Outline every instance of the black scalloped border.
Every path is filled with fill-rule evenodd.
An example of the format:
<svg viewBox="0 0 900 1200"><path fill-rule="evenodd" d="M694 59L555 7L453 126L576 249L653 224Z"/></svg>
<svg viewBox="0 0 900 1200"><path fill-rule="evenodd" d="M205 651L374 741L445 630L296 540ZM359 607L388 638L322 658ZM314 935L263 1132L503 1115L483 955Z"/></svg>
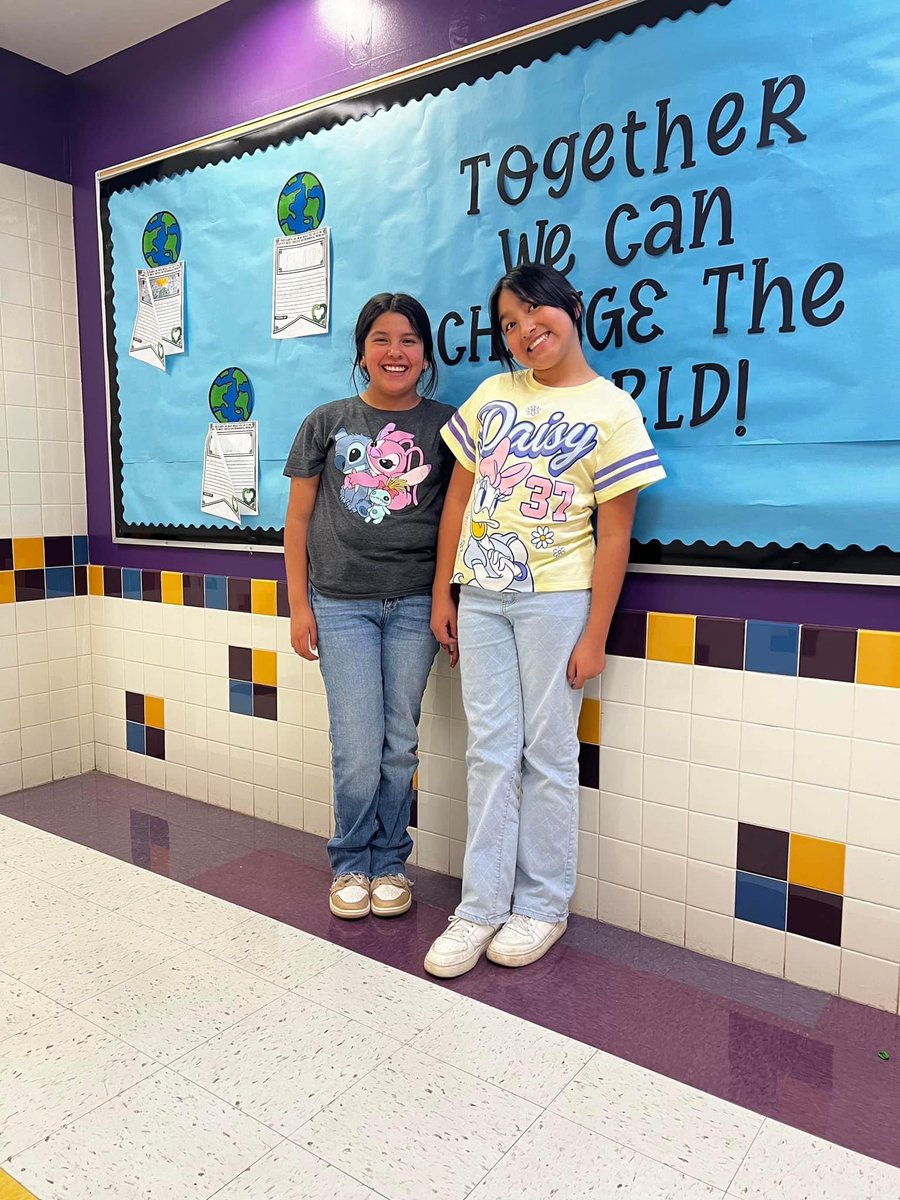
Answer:
<svg viewBox="0 0 900 1200"><path fill-rule="evenodd" d="M731 0L641 0L634 4L467 62L453 65L404 82L380 87L360 97L327 105L302 115L271 123L260 129L186 151L99 182L106 321L106 350L109 378L115 536L122 538L250 549L283 544L283 527L233 529L207 525L136 524L124 521L121 439L112 288L112 241L108 202L111 194L282 144L305 134L324 130L448 90L562 54L669 20L676 20L688 12L699 14L711 7L725 7ZM883 545L868 551L856 545L840 549L827 545L808 547L801 543L786 548L775 543L760 547L748 542L735 546L723 541L717 544L650 541L646 543L632 542L631 562L638 564L833 573L900 575L900 556Z"/></svg>

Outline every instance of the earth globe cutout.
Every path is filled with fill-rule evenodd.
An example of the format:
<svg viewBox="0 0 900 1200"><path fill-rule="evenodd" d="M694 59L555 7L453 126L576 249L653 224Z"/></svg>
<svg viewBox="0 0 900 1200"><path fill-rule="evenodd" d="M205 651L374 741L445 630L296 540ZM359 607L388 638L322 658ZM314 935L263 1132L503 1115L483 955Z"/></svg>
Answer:
<svg viewBox="0 0 900 1200"><path fill-rule="evenodd" d="M221 371L212 382L209 392L209 407L216 421L223 423L237 422L249 420L254 408L254 394L251 382L243 368L232 366Z"/></svg>
<svg viewBox="0 0 900 1200"><path fill-rule="evenodd" d="M316 175L306 170L295 174L286 182L278 198L277 209L278 221L284 236L298 235L318 228L324 218L325 206L325 194L322 184Z"/></svg>
<svg viewBox="0 0 900 1200"><path fill-rule="evenodd" d="M176 218L171 212L163 210L156 213L147 221L142 237L142 253L148 267L159 267L176 263L180 256L182 237L180 226Z"/></svg>

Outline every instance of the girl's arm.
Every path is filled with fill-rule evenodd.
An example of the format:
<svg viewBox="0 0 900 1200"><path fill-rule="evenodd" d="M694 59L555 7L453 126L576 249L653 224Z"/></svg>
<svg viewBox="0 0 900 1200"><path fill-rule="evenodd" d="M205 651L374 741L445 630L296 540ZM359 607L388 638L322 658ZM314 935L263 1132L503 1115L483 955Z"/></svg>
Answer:
<svg viewBox="0 0 900 1200"><path fill-rule="evenodd" d="M285 521L284 548L291 622L291 644L296 653L308 661L315 661L318 657L314 652L317 645L317 625L309 603L308 582L308 559L307 534L318 491L319 477L292 477Z"/></svg>
<svg viewBox="0 0 900 1200"><path fill-rule="evenodd" d="M567 669L567 680L574 690L582 688L586 680L600 674L605 667L606 655L605 646L613 613L620 593L628 561L632 527L638 494L638 490L632 490L601 504L598 509L598 524L597 543L592 577L590 614L584 633L572 652Z"/></svg>
<svg viewBox="0 0 900 1200"><path fill-rule="evenodd" d="M460 539L462 523L474 482L474 474L457 462L454 468L445 498L439 527L431 620L431 628L436 640L449 652L451 668L456 665L459 657L457 638L457 611L451 589L452 572Z"/></svg>

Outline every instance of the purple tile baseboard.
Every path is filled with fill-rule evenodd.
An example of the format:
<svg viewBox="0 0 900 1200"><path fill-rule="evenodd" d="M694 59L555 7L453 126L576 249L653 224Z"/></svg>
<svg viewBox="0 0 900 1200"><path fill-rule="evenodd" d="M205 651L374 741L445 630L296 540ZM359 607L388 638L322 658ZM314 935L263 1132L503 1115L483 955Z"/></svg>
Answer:
<svg viewBox="0 0 900 1200"><path fill-rule="evenodd" d="M893 1064L900 1054L900 1018L587 919L572 916L566 936L542 961L517 972L484 962L460 980L428 982L448 988L854 1150L900 1166L900 1078ZM149 850L165 849L153 859L161 873L424 979L423 955L459 899L460 881L416 869L416 903L405 917L389 921L340 922L329 914L325 900L330 873L323 839L113 777L94 773L0 798L0 812L140 866L147 863Z"/></svg>

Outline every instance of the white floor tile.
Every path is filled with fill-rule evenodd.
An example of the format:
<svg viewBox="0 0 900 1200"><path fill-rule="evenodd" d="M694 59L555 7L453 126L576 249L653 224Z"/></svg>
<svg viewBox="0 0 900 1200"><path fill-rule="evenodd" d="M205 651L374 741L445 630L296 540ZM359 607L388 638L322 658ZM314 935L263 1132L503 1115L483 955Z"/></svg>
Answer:
<svg viewBox="0 0 900 1200"><path fill-rule="evenodd" d="M5 1038L24 1031L44 1020L65 1011L57 1003L8 975L0 972L0 1043Z"/></svg>
<svg viewBox="0 0 900 1200"><path fill-rule="evenodd" d="M155 892L120 911L121 915L147 927L191 945L200 945L237 926L252 915L248 910L183 885L175 884Z"/></svg>
<svg viewBox="0 0 900 1200"><path fill-rule="evenodd" d="M210 1038L284 994L281 989L195 949L191 950L79 1005L77 1011L109 1032L164 1063L169 1063L201 1045Z"/></svg>
<svg viewBox="0 0 900 1200"><path fill-rule="evenodd" d="M723 1190L727 1187L763 1121L761 1116L666 1077L599 1051L551 1105L551 1110L648 1156Z"/></svg>
<svg viewBox="0 0 900 1200"><path fill-rule="evenodd" d="M70 1006L86 1000L184 952L184 943L138 925L114 913L103 912L102 918L0 960L0 969L64 1005Z"/></svg>
<svg viewBox="0 0 900 1200"><path fill-rule="evenodd" d="M249 920L203 945L203 950L276 985L291 989L299 986L347 956L346 951L312 935L264 916L252 915Z"/></svg>
<svg viewBox="0 0 900 1200"><path fill-rule="evenodd" d="M401 1043L301 997L289 993L216 1036L174 1064L172 1069L284 1135L293 1134L308 1118L339 1096L344 1090L387 1059Z"/></svg>
<svg viewBox="0 0 900 1200"><path fill-rule="evenodd" d="M12 1175L43 1200L70 1200L74 1197L96 1200L156 1200L165 1196L182 1200L205 1200L243 1169L261 1157L280 1140L276 1134L173 1073L163 1070L16 1157L7 1167Z"/></svg>
<svg viewBox="0 0 900 1200"><path fill-rule="evenodd" d="M445 1200L461 1200L480 1181L540 1113L540 1108L431 1058L406 1046L302 1127L292 1140L392 1200L424 1200L429 1196Z"/></svg>
<svg viewBox="0 0 900 1200"><path fill-rule="evenodd" d="M64 892L33 877L29 877L24 887L0 893L0 966L12 955L27 948L70 931L103 915L103 910L84 901L75 900Z"/></svg>
<svg viewBox="0 0 900 1200"><path fill-rule="evenodd" d="M65 1123L97 1106L156 1070L158 1065L147 1056L113 1038L75 1014L64 1012L0 1043L0 1162L46 1137Z"/></svg>
<svg viewBox="0 0 900 1200"><path fill-rule="evenodd" d="M17 845L31 836L35 833L34 827L4 815L0 819L0 856L9 848Z"/></svg>
<svg viewBox="0 0 900 1200"><path fill-rule="evenodd" d="M0 848L0 870L5 864L15 870L54 883L59 876L107 857L99 852L40 830L34 830L31 835L20 841L7 852Z"/></svg>
<svg viewBox="0 0 900 1200"><path fill-rule="evenodd" d="M284 1142L214 1195L216 1200L381 1200L375 1192L290 1142Z"/></svg>
<svg viewBox="0 0 900 1200"><path fill-rule="evenodd" d="M179 886L165 877L111 857L104 857L99 860L59 876L54 882L60 889L105 908L116 911L135 904L165 889Z"/></svg>
<svg viewBox="0 0 900 1200"><path fill-rule="evenodd" d="M0 898L5 893L14 892L18 892L34 882L34 877L26 875L7 866L3 868L0 874Z"/></svg>
<svg viewBox="0 0 900 1200"><path fill-rule="evenodd" d="M595 1133L547 1112L523 1137L470 1195L469 1200L573 1200L691 1200L723 1200L724 1193Z"/></svg>
<svg viewBox="0 0 900 1200"><path fill-rule="evenodd" d="M570 1082L595 1052L591 1047L475 1001L464 999L412 1041L413 1047L486 1081L542 1106L549 1104L561 1089Z"/></svg>
<svg viewBox="0 0 900 1200"><path fill-rule="evenodd" d="M900 1170L767 1118L727 1194L747 1200L883 1200L898 1200L900 1196Z"/></svg>
<svg viewBox="0 0 900 1200"><path fill-rule="evenodd" d="M360 956L347 956L344 960L317 975L297 989L298 993L364 1024L401 1040L410 1039L434 1022L459 1001L456 995L437 986Z"/></svg>

